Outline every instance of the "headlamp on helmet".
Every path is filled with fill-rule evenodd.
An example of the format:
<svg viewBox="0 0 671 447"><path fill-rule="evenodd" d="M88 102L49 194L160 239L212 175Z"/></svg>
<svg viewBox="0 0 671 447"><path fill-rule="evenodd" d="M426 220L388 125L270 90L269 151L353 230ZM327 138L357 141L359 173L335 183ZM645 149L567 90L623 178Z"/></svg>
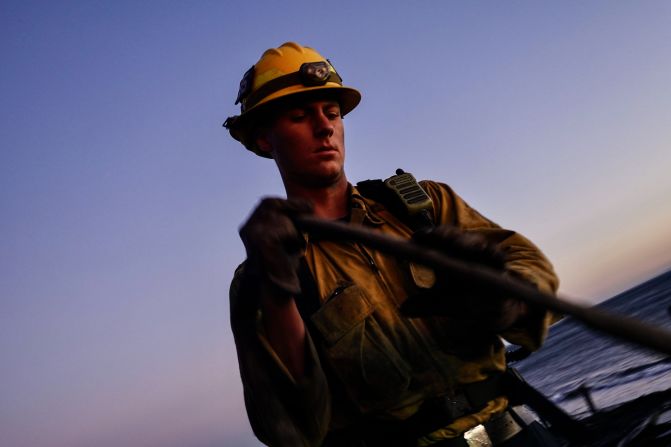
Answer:
<svg viewBox="0 0 671 447"><path fill-rule="evenodd" d="M332 74L329 67L333 68L334 82L342 83L342 80L330 63L330 61L318 61L320 62L303 63L300 68L299 72L302 79L302 85L309 86L323 85L328 81Z"/></svg>

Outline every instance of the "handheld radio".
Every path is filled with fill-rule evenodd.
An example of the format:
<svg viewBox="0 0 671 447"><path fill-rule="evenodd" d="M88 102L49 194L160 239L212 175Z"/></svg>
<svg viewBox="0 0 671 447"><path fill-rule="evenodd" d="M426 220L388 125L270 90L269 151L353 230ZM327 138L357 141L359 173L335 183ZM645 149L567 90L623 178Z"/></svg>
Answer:
<svg viewBox="0 0 671 447"><path fill-rule="evenodd" d="M402 169L397 169L395 175L383 181L387 188L394 193L398 200L404 207L409 216L417 218L422 221L423 226L431 228L433 224L431 213L433 205L432 200L420 185L412 174L404 172Z"/></svg>
<svg viewBox="0 0 671 447"><path fill-rule="evenodd" d="M409 215L413 216L422 212L430 210L432 206L432 200L418 183L413 175L405 172L401 169L396 169L396 175L384 180L385 185L396 194L405 207Z"/></svg>

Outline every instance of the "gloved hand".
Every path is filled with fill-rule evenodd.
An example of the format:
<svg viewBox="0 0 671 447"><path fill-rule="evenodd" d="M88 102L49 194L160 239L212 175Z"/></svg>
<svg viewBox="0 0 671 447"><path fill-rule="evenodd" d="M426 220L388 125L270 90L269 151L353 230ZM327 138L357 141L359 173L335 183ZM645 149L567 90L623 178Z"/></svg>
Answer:
<svg viewBox="0 0 671 447"><path fill-rule="evenodd" d="M450 272L436 272L437 278L436 283L433 287L408 298L401 307L401 312L410 317L442 316L451 318L454 329L495 332L505 329L514 323L525 308L523 303L509 297L501 297L500 292L495 286L458 276ZM439 226L429 232L420 232L415 234L414 239L417 243L443 252L447 255L464 261L487 266L504 274L505 256L496 246L490 243L482 236L473 232L467 232L451 226Z"/></svg>
<svg viewBox="0 0 671 447"><path fill-rule="evenodd" d="M239 232L247 253L247 266L261 281L267 280L280 292L292 295L300 293L300 282L298 276L299 261L305 247L304 238L292 222L291 217L312 212L312 206L309 202L301 200L287 200L276 198L266 198L261 201Z"/></svg>
<svg viewBox="0 0 671 447"><path fill-rule="evenodd" d="M503 270L505 265L505 255L498 248L479 233L471 231L465 231L453 226L447 225L440 225L429 231L415 233L413 237L414 242L441 251L450 256L468 262L482 264L494 269Z"/></svg>

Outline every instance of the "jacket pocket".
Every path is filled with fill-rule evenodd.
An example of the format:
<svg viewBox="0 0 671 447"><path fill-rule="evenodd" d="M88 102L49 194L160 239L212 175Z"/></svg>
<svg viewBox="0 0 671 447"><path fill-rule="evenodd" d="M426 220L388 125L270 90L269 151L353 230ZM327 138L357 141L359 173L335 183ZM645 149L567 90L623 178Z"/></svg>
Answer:
<svg viewBox="0 0 671 447"><path fill-rule="evenodd" d="M411 375L410 368L401 357L375 318L375 308L366 297L361 288L355 285L349 285L345 288L340 288L339 293L325 303L311 318L324 341L324 351L332 366L344 384L353 401L365 412L377 409L384 409L398 401L400 395L409 388Z"/></svg>

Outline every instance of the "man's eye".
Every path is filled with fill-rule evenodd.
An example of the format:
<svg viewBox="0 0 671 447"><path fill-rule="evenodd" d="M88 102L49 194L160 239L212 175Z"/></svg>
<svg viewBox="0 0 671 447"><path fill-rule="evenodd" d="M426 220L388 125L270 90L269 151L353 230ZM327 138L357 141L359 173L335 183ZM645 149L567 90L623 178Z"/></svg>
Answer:
<svg viewBox="0 0 671 447"><path fill-rule="evenodd" d="M294 122L299 122L301 121L305 118L305 114L301 113L297 113L295 114L291 114L290 116L290 120Z"/></svg>
<svg viewBox="0 0 671 447"><path fill-rule="evenodd" d="M339 117L340 117L340 112L336 110L330 110L332 111L327 111L326 114L329 119L335 119Z"/></svg>

